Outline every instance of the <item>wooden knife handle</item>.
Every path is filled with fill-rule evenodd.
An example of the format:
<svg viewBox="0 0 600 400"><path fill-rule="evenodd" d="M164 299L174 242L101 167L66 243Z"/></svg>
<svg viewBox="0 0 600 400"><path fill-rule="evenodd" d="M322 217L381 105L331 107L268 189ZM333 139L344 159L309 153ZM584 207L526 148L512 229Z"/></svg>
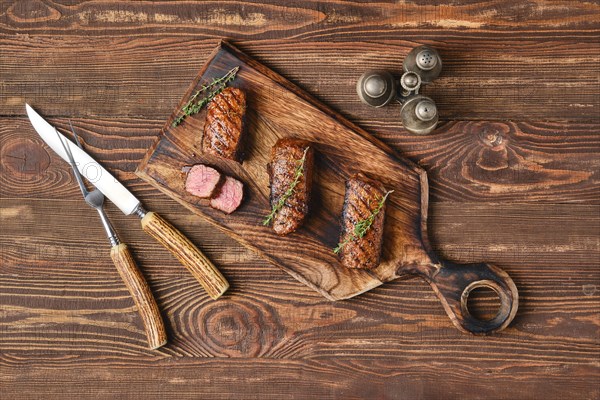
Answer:
<svg viewBox="0 0 600 400"><path fill-rule="evenodd" d="M207 257L186 237L178 230L156 213L152 212L148 212L141 220L143 230L153 237L175 256L192 274L200 283L212 299L217 299L229 288L229 284L223 276Z"/></svg>
<svg viewBox="0 0 600 400"><path fill-rule="evenodd" d="M159 348L167 343L167 337L162 318L155 300L146 281L137 266L126 244L121 243L112 247L111 252L111 257L120 275L132 296L144 324L148 342L150 348L153 349Z"/></svg>

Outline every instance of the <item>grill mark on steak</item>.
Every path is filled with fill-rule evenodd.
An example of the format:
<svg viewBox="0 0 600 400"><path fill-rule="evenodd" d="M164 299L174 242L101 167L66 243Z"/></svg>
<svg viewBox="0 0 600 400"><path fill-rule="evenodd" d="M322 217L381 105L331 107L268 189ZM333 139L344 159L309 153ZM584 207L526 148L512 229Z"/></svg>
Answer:
<svg viewBox="0 0 600 400"><path fill-rule="evenodd" d="M357 224L367 218L375 211L386 192L380 182L368 178L362 174L356 174L347 181L342 220L342 228L340 238L340 244L352 236ZM386 205L384 204L371 226L362 238L357 238L346 243L340 251L340 260L345 267L350 268L373 269L379 264L383 239L383 229Z"/></svg>
<svg viewBox="0 0 600 400"><path fill-rule="evenodd" d="M224 150L225 151L223 146L227 144L222 141L222 140L217 141L213 140L211 143L211 147L216 151L218 155L223 154ZM210 128L214 136L220 136L219 133L214 131L212 127Z"/></svg>
<svg viewBox="0 0 600 400"><path fill-rule="evenodd" d="M347 226L347 232L353 232L356 225L360 221L368 218L371 212L366 203L359 197L355 195L347 204L352 209L347 215L349 219ZM358 252L351 247L350 250L355 257L357 253L363 253L367 255L367 258L373 258L372 245L373 241L369 239L369 235L365 235L361 240L356 240L354 244L358 250ZM359 210L354 202L360 202L362 206ZM346 247L351 244L349 242ZM373 229L373 225L372 227L369 229Z"/></svg>
<svg viewBox="0 0 600 400"><path fill-rule="evenodd" d="M312 176L314 161L314 151L309 142L300 139L286 138L278 141L271 150L271 161L268 166L271 188L270 202L272 208L276 205L289 189L294 180L298 163L302 158L306 149L308 149L304 163L304 171L292 195L284 202L283 206L276 214L273 220L273 230L280 235L285 235L295 231L304 221L309 211L310 194L312 187Z"/></svg>
<svg viewBox="0 0 600 400"><path fill-rule="evenodd" d="M246 98L244 92L237 88L227 87L220 93L208 104L207 109L206 122L204 128L204 134L202 140L202 151L225 158L239 161L241 142L245 123L244 123L246 108Z"/></svg>
<svg viewBox="0 0 600 400"><path fill-rule="evenodd" d="M233 136L232 127L238 124L231 119L230 112L224 109L220 101L215 102L215 107L220 111L219 116L215 121L221 128L221 130L215 130L213 125L213 130L217 135L217 137L223 140L228 139L232 139ZM224 137L221 133L225 135Z"/></svg>
<svg viewBox="0 0 600 400"><path fill-rule="evenodd" d="M232 123L226 115L222 112L218 113L215 111L214 115L215 117L212 124L209 127L210 131L212 134L211 141L211 145L217 149L221 156L226 152L230 142L234 139L231 131L231 127ZM217 102L216 107L221 109Z"/></svg>

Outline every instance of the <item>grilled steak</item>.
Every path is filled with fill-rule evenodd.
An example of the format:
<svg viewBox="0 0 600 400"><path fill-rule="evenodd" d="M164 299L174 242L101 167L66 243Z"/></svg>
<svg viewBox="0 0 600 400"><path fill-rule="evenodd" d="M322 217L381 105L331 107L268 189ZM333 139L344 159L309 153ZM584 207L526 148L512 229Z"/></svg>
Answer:
<svg viewBox="0 0 600 400"><path fill-rule="evenodd" d="M244 126L244 118L246 110L246 97L244 92L238 88L227 87L210 102L207 107L207 113L202 142L202 148L203 152L229 159L240 161L240 147Z"/></svg>
<svg viewBox="0 0 600 400"><path fill-rule="evenodd" d="M303 223L309 210L309 204L312 182L312 175L314 160L314 152L309 142L297 139L288 138L279 140L271 150L271 161L268 166L271 188L270 200L272 208L276 206L289 190L295 179L295 175L305 151L307 151L302 173L292 193L285 201L273 219L273 230L280 235L285 235L294 231Z"/></svg>
<svg viewBox="0 0 600 400"><path fill-rule="evenodd" d="M196 196L203 198L210 198L215 192L221 182L221 174L213 168L202 164L196 164L188 172L185 185L186 191Z"/></svg>
<svg viewBox="0 0 600 400"><path fill-rule="evenodd" d="M342 248L340 252L341 263L348 268L373 269L379 264L382 246L383 228L385 216L385 203L362 238L352 238L356 225L361 221L367 220L377 208L386 192L380 182L368 178L362 174L356 174L346 182L346 189L342 220L342 228L340 238L340 244L350 239Z"/></svg>
<svg viewBox="0 0 600 400"><path fill-rule="evenodd" d="M239 181L231 177L226 176L223 183L218 192L210 201L210 206L226 213L226 214L230 214L238 208L243 199L243 184Z"/></svg>

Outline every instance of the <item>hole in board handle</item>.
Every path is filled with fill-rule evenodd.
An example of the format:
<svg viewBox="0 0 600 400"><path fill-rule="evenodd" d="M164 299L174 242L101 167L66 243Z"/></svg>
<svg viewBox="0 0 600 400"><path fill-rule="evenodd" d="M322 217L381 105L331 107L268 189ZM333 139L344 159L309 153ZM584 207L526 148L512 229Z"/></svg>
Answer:
<svg viewBox="0 0 600 400"><path fill-rule="evenodd" d="M496 282L484 280L482 281L473 282L467 286L463 292L461 298L461 305L464 313L482 322L488 322L493 320L499 315L502 305L498 288Z"/></svg>

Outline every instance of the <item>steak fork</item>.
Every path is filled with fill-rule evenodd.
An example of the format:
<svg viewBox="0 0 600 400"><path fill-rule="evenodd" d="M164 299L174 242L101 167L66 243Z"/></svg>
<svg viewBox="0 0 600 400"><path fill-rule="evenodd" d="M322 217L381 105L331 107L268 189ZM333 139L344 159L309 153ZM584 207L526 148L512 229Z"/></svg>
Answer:
<svg viewBox="0 0 600 400"><path fill-rule="evenodd" d="M104 201L104 195L100 190L96 189L89 191L86 187L69 148L57 132L59 139L67 154L76 179L85 201L91 207L97 210L111 245L111 257L116 268L129 291L137 307L145 328L148 344L151 349L156 349L166 344L167 338L164 324L155 300L147 283L136 264L126 244L121 242L106 214L103 207ZM79 148L83 148L70 121L70 127Z"/></svg>

